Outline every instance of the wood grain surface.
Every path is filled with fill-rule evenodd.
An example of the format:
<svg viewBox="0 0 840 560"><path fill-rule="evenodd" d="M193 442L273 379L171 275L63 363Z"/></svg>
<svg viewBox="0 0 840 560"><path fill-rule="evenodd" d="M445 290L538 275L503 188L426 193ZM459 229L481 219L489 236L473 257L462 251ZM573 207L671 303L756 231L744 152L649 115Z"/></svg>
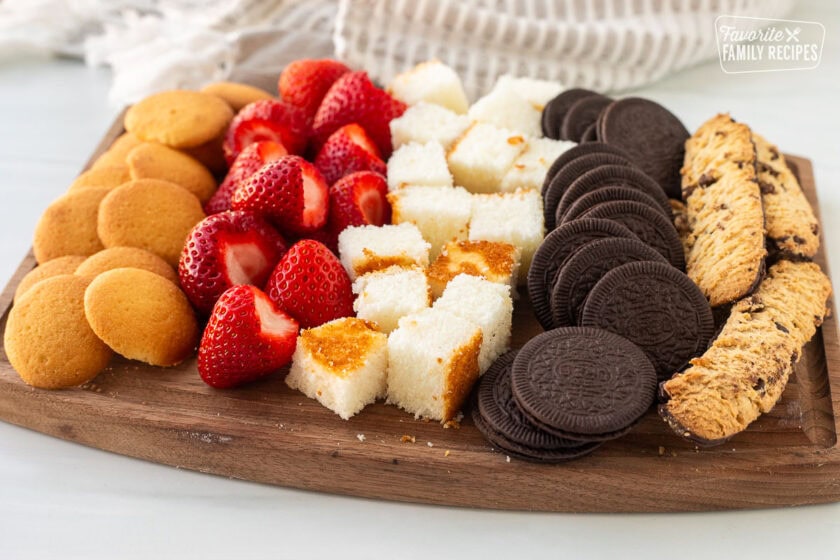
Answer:
<svg viewBox="0 0 840 560"><path fill-rule="evenodd" d="M291 487L358 496L412 502L501 509L584 512L660 512L773 507L840 501L840 451L837 440L840 399L840 347L833 304L832 313L807 348L785 393L775 409L724 445L702 450L674 435L652 410L629 435L606 444L588 457L560 465L539 465L515 460L493 450L466 417L458 430L419 420L393 407L375 404L347 422L283 384L284 371L242 389L217 392L200 381L194 359L164 370L119 358L84 388L59 391L36 390L22 383L8 362L4 351L0 352L0 419L67 440L134 457L217 475ZM514 346L520 346L540 329L525 299L515 305ZM30 254L0 296L3 331L16 285L36 263ZM818 210L811 166L806 159L788 156L812 205ZM120 118L93 156L100 154L122 130ZM823 249L815 260L828 271ZM416 443L402 443L403 435L413 436Z"/></svg>

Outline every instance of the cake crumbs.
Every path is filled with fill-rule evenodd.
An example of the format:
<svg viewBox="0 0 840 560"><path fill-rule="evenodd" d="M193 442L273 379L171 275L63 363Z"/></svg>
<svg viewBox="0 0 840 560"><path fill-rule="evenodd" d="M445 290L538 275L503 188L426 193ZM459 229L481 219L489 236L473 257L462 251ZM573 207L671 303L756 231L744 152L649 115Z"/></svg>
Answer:
<svg viewBox="0 0 840 560"><path fill-rule="evenodd" d="M428 441L427 444L427 446L431 448L433 447L433 443L430 441Z"/></svg>
<svg viewBox="0 0 840 560"><path fill-rule="evenodd" d="M506 462L509 463L511 462L511 460L510 456L506 456Z"/></svg>
<svg viewBox="0 0 840 560"><path fill-rule="evenodd" d="M665 452L665 447L663 446L659 446L658 449L658 455L660 456L664 456Z"/></svg>
<svg viewBox="0 0 840 560"><path fill-rule="evenodd" d="M407 435L403 435L401 438L401 442L404 443L414 443L416 442L416 438L415 436Z"/></svg>
<svg viewBox="0 0 840 560"><path fill-rule="evenodd" d="M364 442L366 440L366 436L364 434L360 433L356 435L356 437L360 442Z"/></svg>
<svg viewBox="0 0 840 560"><path fill-rule="evenodd" d="M444 454L444 457L448 457L450 454L451 453L450 450L446 450Z"/></svg>

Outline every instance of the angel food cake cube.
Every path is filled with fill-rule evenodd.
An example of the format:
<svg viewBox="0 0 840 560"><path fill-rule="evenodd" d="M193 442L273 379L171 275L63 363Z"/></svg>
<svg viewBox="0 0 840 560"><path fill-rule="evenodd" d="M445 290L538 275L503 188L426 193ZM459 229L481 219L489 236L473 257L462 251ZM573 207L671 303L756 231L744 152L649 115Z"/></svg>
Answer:
<svg viewBox="0 0 840 560"><path fill-rule="evenodd" d="M513 90L521 97L527 101L537 110L541 112L549 101L556 96L563 90L563 86L559 82L534 79L522 77L515 77L509 74L505 74L498 78L495 88L508 88Z"/></svg>
<svg viewBox="0 0 840 560"><path fill-rule="evenodd" d="M440 297L449 282L458 275L465 274L482 277L489 281L510 287L510 294L516 298L516 287L518 280L520 250L510 243L487 241L466 241L448 242L443 248L440 255L435 259L426 272L433 298Z"/></svg>
<svg viewBox="0 0 840 560"><path fill-rule="evenodd" d="M346 420L359 412L367 405L385 396L387 384L387 335L374 329L372 325L361 319L349 317L335 320L314 328L303 330L298 337L291 367L285 381L290 388L301 391L308 397L316 400Z"/></svg>
<svg viewBox="0 0 840 560"><path fill-rule="evenodd" d="M482 343L479 355L479 371L482 375L495 360L510 348L513 305L509 286L492 282L476 276L462 274L457 276L448 283L442 295L434 304L433 308L448 311L478 325L482 332Z"/></svg>
<svg viewBox="0 0 840 560"><path fill-rule="evenodd" d="M357 278L353 285L353 292L357 295L353 305L358 318L373 322L381 332L388 333L396 329L400 318L420 311L430 306L430 294L428 282L424 272L420 267L406 268L393 266L383 270L369 273Z"/></svg>
<svg viewBox="0 0 840 560"><path fill-rule="evenodd" d="M424 240L421 233L415 225L410 223L403 223L396 225L376 226L372 225L348 227L339 234L338 245L340 260L351 280L355 280L358 276L394 265L406 267L417 266L424 268L428 266L430 244Z"/></svg>
<svg viewBox="0 0 840 560"><path fill-rule="evenodd" d="M513 193L481 194L473 196L473 204L469 236L470 240L500 241L512 244L520 249L519 284L526 280L529 268L534 254L545 235L541 193L537 190L520 190Z"/></svg>
<svg viewBox="0 0 840 560"><path fill-rule="evenodd" d="M424 143L436 141L447 150L463 133L470 125L471 121L467 116L458 114L442 106L430 103L421 102L408 108L399 118L393 119L390 123L390 127L394 149L398 149L403 145L412 142Z"/></svg>
<svg viewBox="0 0 840 560"><path fill-rule="evenodd" d="M474 123L450 149L447 158L455 183L474 193L483 193L498 192L503 178L518 156L526 149L526 138L520 133L483 123Z"/></svg>
<svg viewBox="0 0 840 560"><path fill-rule="evenodd" d="M500 188L501 192L513 192L519 189L536 189L541 190L547 172L551 165L563 152L576 145L574 142L553 140L548 138L533 138L528 140L528 145L524 152L518 156L511 167L503 177Z"/></svg>
<svg viewBox="0 0 840 560"><path fill-rule="evenodd" d="M469 104L460 79L456 72L448 66L437 60L432 60L419 64L410 70L396 76L387 88L391 95L408 105L412 105L421 101L437 104L447 108L456 113L461 114L466 112Z"/></svg>
<svg viewBox="0 0 840 560"><path fill-rule="evenodd" d="M453 179L448 167L445 153L441 145L435 141L422 144L412 142L404 145L394 152L387 163L387 179L389 191L393 191L401 188L406 185L446 186L453 187Z"/></svg>
<svg viewBox="0 0 840 560"><path fill-rule="evenodd" d="M388 349L389 355L387 401L415 415L444 422L453 419L461 408L479 375L478 359L482 341L481 328L473 322L444 310L431 308L402 318L397 329L388 336Z"/></svg>
<svg viewBox="0 0 840 560"><path fill-rule="evenodd" d="M425 240L431 244L430 259L436 258L443 246L449 241L467 239L472 207L472 195L461 187L443 187L409 186L388 194L387 198L391 205L393 223L409 222L417 226Z"/></svg>
<svg viewBox="0 0 840 560"><path fill-rule="evenodd" d="M478 100L471 106L468 112L468 117L474 120L519 132L529 136L536 137L542 136L541 121L541 112L514 91L511 87L497 85L491 92Z"/></svg>

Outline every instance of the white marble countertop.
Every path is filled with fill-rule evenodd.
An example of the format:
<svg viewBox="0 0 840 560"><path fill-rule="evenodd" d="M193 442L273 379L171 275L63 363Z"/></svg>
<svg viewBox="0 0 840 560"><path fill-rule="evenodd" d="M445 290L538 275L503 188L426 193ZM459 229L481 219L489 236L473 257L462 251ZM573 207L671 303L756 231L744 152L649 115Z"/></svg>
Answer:
<svg viewBox="0 0 840 560"><path fill-rule="evenodd" d="M840 504L760 511L667 515L589 515L512 513L400 504L334 496L247 483L175 469L83 447L0 422L0 558L323 558L336 553L343 559L446 557L516 558L525 553L532 557L648 558L653 555L685 559L717 556L764 559L789 557L840 558ZM67 60L24 60L0 64L0 282L6 283L27 251L37 219L47 204L66 189L118 112L106 103L109 74ZM799 6L795 18L823 22L827 31L821 67L811 71L736 75L724 75L715 60L638 91L669 106L692 129L715 112L728 111L780 145L785 152L811 157L814 164L830 262L840 271L840 167L837 132L840 127L840 11L834 2Z"/></svg>

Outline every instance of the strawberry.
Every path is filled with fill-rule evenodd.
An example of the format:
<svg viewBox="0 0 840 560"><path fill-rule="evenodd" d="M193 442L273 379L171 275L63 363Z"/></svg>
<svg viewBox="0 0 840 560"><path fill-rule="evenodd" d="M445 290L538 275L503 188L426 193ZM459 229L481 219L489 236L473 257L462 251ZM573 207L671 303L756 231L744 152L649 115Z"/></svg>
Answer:
<svg viewBox="0 0 840 560"><path fill-rule="evenodd" d="M188 298L199 311L205 314L209 313L219 296L231 286L245 284L263 286L274 267L286 250L287 245L283 237L265 220L252 212L242 211L225 211L208 217L197 224L188 235L179 263L179 274L181 286Z"/></svg>
<svg viewBox="0 0 840 560"><path fill-rule="evenodd" d="M337 236L344 229L349 226L370 225L380 226L391 222L391 207L387 199L387 183L384 177L376 172L364 171L347 175L334 184L330 189L330 213L328 229Z"/></svg>
<svg viewBox="0 0 840 560"><path fill-rule="evenodd" d="M283 100L299 107L305 112L308 117L313 117L324 96L334 82L341 76L350 71L348 67L338 61L327 59L302 59L293 62L286 67L281 74L278 81L278 88L280 96Z"/></svg>
<svg viewBox="0 0 840 560"><path fill-rule="evenodd" d="M392 151L390 128L389 121L400 116L406 110L406 105L390 96L387 92L374 86L365 72L348 72L341 76L330 88L324 97L315 115L312 128L312 140L316 149L320 149L331 134L346 124L357 123L362 126L378 147L384 158L389 157Z"/></svg>
<svg viewBox="0 0 840 560"><path fill-rule="evenodd" d="M353 316L353 295L350 279L336 256L323 244L315 240L305 239L294 244L279 262L270 277L266 288L269 298L298 320L302 328L311 328L340 317Z"/></svg>
<svg viewBox="0 0 840 560"><path fill-rule="evenodd" d="M325 180L315 166L298 156L287 156L266 164L253 174L249 180L241 184L234 192L232 200L232 208L239 210L249 210L265 216L286 233L304 234L322 227L326 223L328 216L328 188Z"/></svg>
<svg viewBox="0 0 840 560"><path fill-rule="evenodd" d="M247 146L236 158L222 183L212 197L204 204L204 212L209 215L231 209L231 201L233 193L238 185L247 179L263 165L270 161L274 161L288 154L283 145L272 141L259 141Z"/></svg>
<svg viewBox="0 0 840 560"><path fill-rule="evenodd" d="M361 126L353 123L344 126L331 134L315 158L314 163L322 173L330 185L345 175L359 171L373 171L385 175L387 171L387 166L381 158L380 151Z"/></svg>
<svg viewBox="0 0 840 560"><path fill-rule="evenodd" d="M309 239L317 241L326 246L333 254L338 255L338 233L326 226L326 227L320 229L306 234L306 235L300 239Z"/></svg>
<svg viewBox="0 0 840 560"><path fill-rule="evenodd" d="M223 293L216 303L202 337L198 353L198 371L204 382L215 388L226 389L261 378L279 369L290 362L295 349L299 326L295 320L272 302L263 291L253 286L239 285L230 288Z"/></svg>
<svg viewBox="0 0 840 560"><path fill-rule="evenodd" d="M224 151L228 164L231 165L240 152L251 143L263 140L268 140L280 143L292 154L301 154L305 151L308 141L310 118L296 106L273 99L264 99L248 104L235 116L228 129L224 141Z"/></svg>

